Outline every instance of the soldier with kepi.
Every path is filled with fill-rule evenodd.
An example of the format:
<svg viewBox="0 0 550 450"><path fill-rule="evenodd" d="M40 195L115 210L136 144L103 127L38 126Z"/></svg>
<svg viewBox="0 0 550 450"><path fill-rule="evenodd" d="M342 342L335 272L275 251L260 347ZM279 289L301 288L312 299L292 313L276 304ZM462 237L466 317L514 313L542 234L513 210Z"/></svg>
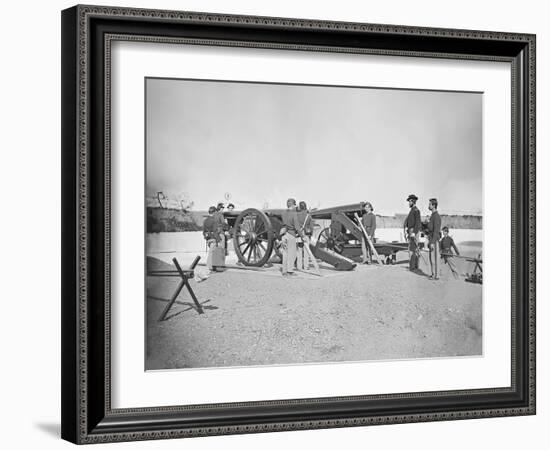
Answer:
<svg viewBox="0 0 550 450"><path fill-rule="evenodd" d="M415 271L419 269L419 250L418 237L421 227L421 217L420 212L416 205L418 198L415 194L410 194L406 200L409 204L410 210L408 215L404 223L404 228L405 236L408 241L409 245L408 249L410 254L409 264L409 268L411 271Z"/></svg>

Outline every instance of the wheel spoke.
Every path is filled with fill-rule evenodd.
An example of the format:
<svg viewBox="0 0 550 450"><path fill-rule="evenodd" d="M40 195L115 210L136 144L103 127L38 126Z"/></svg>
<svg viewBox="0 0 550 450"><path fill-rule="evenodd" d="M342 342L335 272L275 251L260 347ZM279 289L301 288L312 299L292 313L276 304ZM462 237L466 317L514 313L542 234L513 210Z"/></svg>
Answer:
<svg viewBox="0 0 550 450"><path fill-rule="evenodd" d="M267 253L267 249L262 242L263 241L258 240L258 243L260 247L264 250L264 254Z"/></svg>
<svg viewBox="0 0 550 450"><path fill-rule="evenodd" d="M251 242L249 242L248 245L242 253L243 258L244 257L247 251L247 249L248 251L251 245Z"/></svg>
<svg viewBox="0 0 550 450"><path fill-rule="evenodd" d="M250 254L252 250L254 243L251 241L249 246L248 246L246 250L248 250L242 255L244 255L248 254L249 256L247 257L250 257Z"/></svg>

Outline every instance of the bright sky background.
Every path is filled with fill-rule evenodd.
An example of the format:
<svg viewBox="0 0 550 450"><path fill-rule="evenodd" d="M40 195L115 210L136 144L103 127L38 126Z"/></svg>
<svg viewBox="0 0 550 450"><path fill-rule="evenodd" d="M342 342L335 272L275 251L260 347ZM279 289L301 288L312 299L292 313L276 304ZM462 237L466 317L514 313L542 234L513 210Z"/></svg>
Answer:
<svg viewBox="0 0 550 450"><path fill-rule="evenodd" d="M376 214L390 214L407 212L406 196L411 193L417 194L422 214L427 213L428 197L439 198L441 213L482 213L482 94L361 88L155 79L148 79L146 85L147 196L152 197L161 190L172 200L184 197L194 202L194 209L203 210L220 201L227 202L226 192L239 209L250 207L283 208L288 197L305 200L310 207L327 207L364 201L372 201Z"/></svg>

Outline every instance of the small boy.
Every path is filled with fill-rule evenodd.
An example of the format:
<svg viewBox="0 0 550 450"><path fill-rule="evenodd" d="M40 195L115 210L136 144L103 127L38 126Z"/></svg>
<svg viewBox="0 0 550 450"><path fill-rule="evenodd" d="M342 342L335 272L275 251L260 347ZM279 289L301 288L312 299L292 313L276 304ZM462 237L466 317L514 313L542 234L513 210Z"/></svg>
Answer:
<svg viewBox="0 0 550 450"><path fill-rule="evenodd" d="M453 260L453 254L460 255L459 251L452 238L449 234L449 228L446 226L442 228L443 236L440 241L441 255L445 263L449 265L449 267L455 278L458 278L458 273L456 270L456 266Z"/></svg>

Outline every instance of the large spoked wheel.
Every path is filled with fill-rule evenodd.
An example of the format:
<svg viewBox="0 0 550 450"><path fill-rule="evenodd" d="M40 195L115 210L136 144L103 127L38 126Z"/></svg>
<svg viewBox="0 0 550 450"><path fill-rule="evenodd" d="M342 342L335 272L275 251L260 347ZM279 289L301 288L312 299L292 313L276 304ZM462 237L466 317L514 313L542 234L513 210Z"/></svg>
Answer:
<svg viewBox="0 0 550 450"><path fill-rule="evenodd" d="M337 253L342 253L345 242L343 233L339 232L334 232L330 227L326 227L328 228L323 229L319 235L316 245L322 248L334 251Z"/></svg>
<svg viewBox="0 0 550 450"><path fill-rule="evenodd" d="M247 266L252 266L259 267L265 265L271 256L273 248L273 234L270 220L264 212L251 208L243 211L237 218L235 222L233 238L235 251L240 262Z"/></svg>

